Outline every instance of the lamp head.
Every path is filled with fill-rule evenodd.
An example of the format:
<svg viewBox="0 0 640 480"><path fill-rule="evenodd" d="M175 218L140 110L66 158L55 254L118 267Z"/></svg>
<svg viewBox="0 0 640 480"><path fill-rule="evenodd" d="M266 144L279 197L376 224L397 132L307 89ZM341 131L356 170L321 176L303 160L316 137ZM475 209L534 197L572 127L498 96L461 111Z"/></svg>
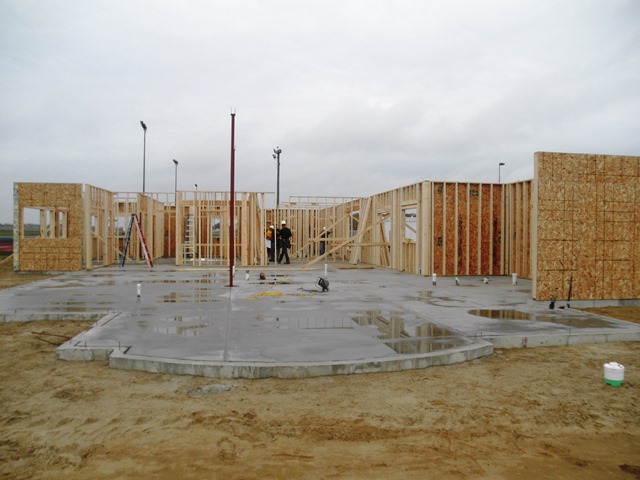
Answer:
<svg viewBox="0 0 640 480"><path fill-rule="evenodd" d="M147 128L146 123L145 125L144 121L140 121L140 123L144 131L146 132Z"/></svg>
<svg viewBox="0 0 640 480"><path fill-rule="evenodd" d="M179 163L176 159L174 159L172 160L175 165L177 166Z"/></svg>

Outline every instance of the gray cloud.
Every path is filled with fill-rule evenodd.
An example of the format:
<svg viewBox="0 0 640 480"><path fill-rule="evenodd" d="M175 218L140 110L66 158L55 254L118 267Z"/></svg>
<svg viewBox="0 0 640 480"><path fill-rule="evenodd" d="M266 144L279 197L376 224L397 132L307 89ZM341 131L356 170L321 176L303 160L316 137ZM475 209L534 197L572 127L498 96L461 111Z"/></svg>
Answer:
<svg viewBox="0 0 640 480"><path fill-rule="evenodd" d="M275 191L275 165L270 153L277 144L282 148L282 198L292 195L368 195L424 179L497 181L497 164L504 161L503 178L509 181L532 177L533 152L548 150L640 155L640 90L640 3L634 1L562 0L558 2L509 1L250 1L128 2L8 0L0 3L0 202L0 222L11 221L12 185L14 181L84 182L117 191L141 190L142 120L147 123L147 190L173 191L173 158L179 159L179 188L229 189L230 109L236 108L237 189Z"/></svg>

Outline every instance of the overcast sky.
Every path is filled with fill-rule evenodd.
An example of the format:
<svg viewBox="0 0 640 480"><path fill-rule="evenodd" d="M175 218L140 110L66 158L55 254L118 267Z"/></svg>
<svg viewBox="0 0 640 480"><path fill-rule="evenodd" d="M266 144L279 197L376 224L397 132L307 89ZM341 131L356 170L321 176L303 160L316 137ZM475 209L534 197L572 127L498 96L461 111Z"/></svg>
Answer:
<svg viewBox="0 0 640 480"><path fill-rule="evenodd" d="M142 191L143 131L139 121L146 122L146 191L174 191L174 158L178 160L178 190L229 190L230 110L236 111L236 190L241 191L276 191L276 164L272 157L273 147L281 147L281 200L293 196L367 196L426 179L497 182L500 161L503 182L533 178L534 151L557 151L640 155L640 1L636 0L418 0L412 1L188 0L0 0L0 222L12 222L13 182L54 182L87 183L114 191Z"/></svg>

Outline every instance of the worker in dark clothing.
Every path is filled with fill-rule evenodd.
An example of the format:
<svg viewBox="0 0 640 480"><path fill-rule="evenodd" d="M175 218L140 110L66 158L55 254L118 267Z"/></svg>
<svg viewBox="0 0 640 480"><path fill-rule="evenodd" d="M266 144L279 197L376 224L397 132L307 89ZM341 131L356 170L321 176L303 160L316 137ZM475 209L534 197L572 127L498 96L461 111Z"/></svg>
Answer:
<svg viewBox="0 0 640 480"><path fill-rule="evenodd" d="M278 259L278 263L281 263L283 258L286 259L285 263L290 265L290 261L288 251L291 246L291 239L292 235L291 230L287 226L284 220L280 223L282 224L279 234L280 253Z"/></svg>
<svg viewBox="0 0 640 480"><path fill-rule="evenodd" d="M330 231L326 230L326 227L323 227L323 230L321 235L320 236L322 240L320 242L320 255L324 255L326 248L326 243L325 239L332 233Z"/></svg>

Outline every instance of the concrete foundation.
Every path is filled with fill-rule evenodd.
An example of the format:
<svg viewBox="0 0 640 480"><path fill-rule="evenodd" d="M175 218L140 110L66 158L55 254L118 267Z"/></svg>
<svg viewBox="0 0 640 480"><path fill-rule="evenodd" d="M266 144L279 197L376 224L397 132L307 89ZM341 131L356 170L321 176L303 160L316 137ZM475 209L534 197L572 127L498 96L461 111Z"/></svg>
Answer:
<svg viewBox="0 0 640 480"><path fill-rule="evenodd" d="M219 378L296 378L326 375L397 371L463 362L489 355L497 348L513 348L640 340L640 325L596 316L570 309L560 300L552 311L548 303L530 300L531 281L521 279L514 286L511 277L461 277L457 286L455 277L440 276L435 286L430 278L384 269L350 269L348 265L330 264L327 273L329 291L323 292L317 281L326 271L300 268L294 264L282 268L270 267L238 270L231 289L227 269L157 266L152 269L138 266L109 267L89 272L75 272L0 292L0 321L56 320L73 318L95 321L86 331L57 348L58 358L65 360L109 360L111 367L162 373L209 376Z"/></svg>

